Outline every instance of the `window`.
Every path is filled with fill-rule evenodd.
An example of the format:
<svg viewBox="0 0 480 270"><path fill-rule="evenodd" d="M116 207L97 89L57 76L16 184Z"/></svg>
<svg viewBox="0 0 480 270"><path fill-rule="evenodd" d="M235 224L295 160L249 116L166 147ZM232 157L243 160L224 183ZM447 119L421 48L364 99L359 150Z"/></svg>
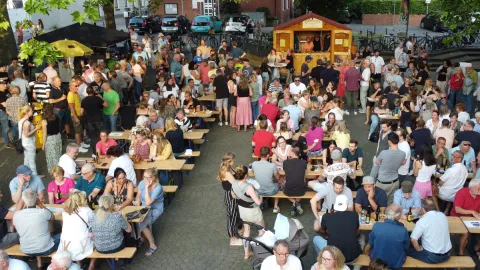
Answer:
<svg viewBox="0 0 480 270"><path fill-rule="evenodd" d="M281 8L283 12L285 9L285 1L284 0L280 0L281 2Z"/></svg>
<svg viewBox="0 0 480 270"><path fill-rule="evenodd" d="M119 9L118 1L120 0L114 0L114 7L115 9Z"/></svg>
<svg viewBox="0 0 480 270"><path fill-rule="evenodd" d="M178 4L165 4L165 14L168 15L177 15L178 13Z"/></svg>
<svg viewBox="0 0 480 270"><path fill-rule="evenodd" d="M285 2L285 10L288 10L289 8L289 0L284 0Z"/></svg>

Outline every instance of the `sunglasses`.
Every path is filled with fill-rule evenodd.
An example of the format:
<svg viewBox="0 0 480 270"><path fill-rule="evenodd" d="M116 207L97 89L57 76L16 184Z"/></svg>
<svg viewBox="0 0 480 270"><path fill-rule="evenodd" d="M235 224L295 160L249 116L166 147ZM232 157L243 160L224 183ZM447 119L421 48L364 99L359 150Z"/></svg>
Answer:
<svg viewBox="0 0 480 270"><path fill-rule="evenodd" d="M463 146L471 146L471 144L463 144Z"/></svg>
<svg viewBox="0 0 480 270"><path fill-rule="evenodd" d="M446 99L448 97L441 97L441 99Z"/></svg>

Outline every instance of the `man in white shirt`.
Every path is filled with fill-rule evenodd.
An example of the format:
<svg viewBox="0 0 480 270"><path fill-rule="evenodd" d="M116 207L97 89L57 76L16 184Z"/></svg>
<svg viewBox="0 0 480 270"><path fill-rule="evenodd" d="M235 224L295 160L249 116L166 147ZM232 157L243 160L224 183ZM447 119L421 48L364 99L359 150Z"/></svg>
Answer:
<svg viewBox="0 0 480 270"><path fill-rule="evenodd" d="M76 157L77 157L79 152L79 148L77 144L75 143L71 143L67 145L66 149L66 153L61 156L59 160L58 164L64 171L64 176L70 178L74 180L78 179L80 175L79 174L80 170L75 162Z"/></svg>
<svg viewBox="0 0 480 270"><path fill-rule="evenodd" d="M0 250L0 269L10 270L30 270L30 268L27 263L21 260L9 258L8 254L3 250Z"/></svg>
<svg viewBox="0 0 480 270"><path fill-rule="evenodd" d="M432 199L427 197L422 202L422 211L424 214L417 222L411 234L411 239L412 247L407 251L407 255L414 258L427 263L432 264L442 263L450 258L450 251L452 247L451 242L447 217L442 212L436 211L435 204ZM421 237L421 245L418 243Z"/></svg>
<svg viewBox="0 0 480 270"><path fill-rule="evenodd" d="M367 101L368 91L370 87L370 82L371 72L370 67L369 69L370 64L369 60L364 60L364 64L363 65L364 69L361 76L362 76L362 80L360 82L360 100L362 108L359 113L365 113L366 111L366 107Z"/></svg>
<svg viewBox="0 0 480 270"><path fill-rule="evenodd" d="M453 152L452 157L452 166L440 177L439 186L440 184L438 198L444 201L453 202L456 193L462 188L468 176L468 172L466 166L463 165L462 162L464 155L462 151L457 150Z"/></svg>
<svg viewBox="0 0 480 270"><path fill-rule="evenodd" d="M375 53L373 57L371 57L371 61L374 65L374 74L372 74L372 76L375 80L380 81L382 74L383 76L382 71L385 64L383 57L380 56L379 54L380 54L378 50L375 50Z"/></svg>
<svg viewBox="0 0 480 270"><path fill-rule="evenodd" d="M398 171L398 177L400 182L400 186L405 179L409 172L410 164L410 159L411 153L410 146L408 142L406 139L408 133L407 132L404 128L397 128L396 133L399 137L399 141L398 146L399 150L403 151L406 155L405 160L406 160L405 164L401 165Z"/></svg>
<svg viewBox="0 0 480 270"><path fill-rule="evenodd" d="M49 64L48 67L43 70L43 74L44 72L47 76L47 83L51 84L53 78L58 76L58 74L56 70L54 69L55 63L56 62L53 62Z"/></svg>
<svg viewBox="0 0 480 270"><path fill-rule="evenodd" d="M273 249L274 255L269 256L263 261L261 266L261 270L279 270L283 269L294 270L302 270L301 261L296 256L289 254L289 245L287 241L283 240L277 240L274 245Z"/></svg>
<svg viewBox="0 0 480 270"><path fill-rule="evenodd" d="M299 76L295 76L294 80L295 81L291 83L289 89L290 87L290 94L294 96L299 96L306 88L305 84L300 81L300 77Z"/></svg>
<svg viewBox="0 0 480 270"><path fill-rule="evenodd" d="M134 164L132 160L128 156L124 154L124 152L121 147L117 146L112 146L107 151L107 155L114 158L111 163L110 167L107 173L106 180L109 181L113 179L115 171L118 167L125 171L126 177L129 180L133 182L134 186L137 186L137 182L136 175L134 168Z"/></svg>

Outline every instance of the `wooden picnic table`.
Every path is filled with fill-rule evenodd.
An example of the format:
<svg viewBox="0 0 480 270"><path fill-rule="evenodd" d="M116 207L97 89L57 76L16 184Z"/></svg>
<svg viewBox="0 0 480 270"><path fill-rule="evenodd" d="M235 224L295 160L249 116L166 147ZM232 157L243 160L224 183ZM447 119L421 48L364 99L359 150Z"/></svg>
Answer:
<svg viewBox="0 0 480 270"><path fill-rule="evenodd" d="M474 174L470 172L469 171L467 178L468 179L472 179L474 178ZM440 178L443 174L436 172L434 174L435 179L436 178Z"/></svg>
<svg viewBox="0 0 480 270"><path fill-rule="evenodd" d="M448 221L449 231L452 234L464 234L468 232L466 227L462 221L459 217L449 216L447 218ZM377 222L383 222L383 220L376 221L374 220L375 214L372 214L372 216L371 220L369 224L360 224L360 230L367 231L371 231L373 227L373 225ZM408 231L408 232L412 232L415 226L415 223L406 221L407 220L400 220L400 222L404 224ZM319 215L321 216L325 213L323 212L319 212Z"/></svg>
<svg viewBox="0 0 480 270"><path fill-rule="evenodd" d="M216 95L215 94L211 95L204 95L196 99L201 102L201 101L208 102L215 102L216 100Z"/></svg>
<svg viewBox="0 0 480 270"><path fill-rule="evenodd" d="M155 167L158 170L168 170L173 171L182 170L183 165L185 164L186 160L182 159L174 160L176 159L167 160L161 161L156 160L152 162L142 161L139 163L134 164L134 169L139 170L144 170ZM76 161L85 161L93 164L97 169L106 170L110 169L112 158L104 157L105 158L100 158L98 163L93 162L93 158L80 158Z"/></svg>
<svg viewBox="0 0 480 270"><path fill-rule="evenodd" d="M480 226L478 227L468 227L464 224L468 232L475 234L480 234ZM463 221L478 221L480 224L480 220L474 217L469 217L463 216L459 218Z"/></svg>
<svg viewBox="0 0 480 270"><path fill-rule="evenodd" d="M298 141L299 137L301 136L301 132L298 132L294 134L292 138L292 141ZM333 139L329 136L324 136L322 140L323 141L332 141Z"/></svg>
<svg viewBox="0 0 480 270"><path fill-rule="evenodd" d="M208 118L213 116L219 113L216 111L204 111L196 112L188 111L190 112L185 115L189 118Z"/></svg>
<svg viewBox="0 0 480 270"><path fill-rule="evenodd" d="M150 210L150 207L144 206L127 206L120 211L126 214L135 211L139 211L141 209L146 208L149 210L144 214L140 214L140 217L136 219L131 220L128 222L137 223L142 222ZM62 221L62 219L63 205L59 204L45 204L44 206L48 208L54 214L55 218L55 220ZM95 212L100 208L97 204L95 207ZM57 209L62 209L62 211L57 211Z"/></svg>
<svg viewBox="0 0 480 270"><path fill-rule="evenodd" d="M307 164L307 169L305 172L305 177L308 178L312 178L317 177L323 174L323 166L320 165L318 170L311 170L312 166L311 164ZM354 173L356 177L362 177L364 174L362 169L357 169L359 170L355 170ZM249 171L249 175L250 177L254 177L254 172L250 170ZM285 175L285 174L284 170L280 170L279 173L281 175Z"/></svg>
<svg viewBox="0 0 480 270"><path fill-rule="evenodd" d="M109 133L109 138L116 140L129 140L131 135L131 130L126 130L122 132L117 131ZM204 135L207 132L201 131L197 131L194 129L190 132L188 132L184 133L184 139L190 140L201 139L202 139ZM164 136L167 132L163 132ZM159 132L154 132L157 133Z"/></svg>
<svg viewBox="0 0 480 270"><path fill-rule="evenodd" d="M400 119L398 115L393 116L389 114L387 115L379 115L379 119L382 120L398 120Z"/></svg>

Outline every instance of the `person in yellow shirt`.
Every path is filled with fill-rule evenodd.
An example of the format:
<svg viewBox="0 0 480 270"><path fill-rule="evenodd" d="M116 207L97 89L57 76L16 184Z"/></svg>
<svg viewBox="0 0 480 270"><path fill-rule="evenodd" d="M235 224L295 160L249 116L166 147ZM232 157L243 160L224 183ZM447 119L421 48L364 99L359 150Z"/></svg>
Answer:
<svg viewBox="0 0 480 270"><path fill-rule="evenodd" d="M211 50L211 48L210 47L206 45L206 43L204 39L203 38L200 42L200 46L197 47L197 50L200 50L202 54L202 59L205 59L208 52L209 55Z"/></svg>
<svg viewBox="0 0 480 270"><path fill-rule="evenodd" d="M90 145L83 143L83 133L85 125L84 117L81 111L81 101L80 97L78 93L78 88L79 86L75 80L72 80L69 84L69 92L67 96L67 99L70 110L74 126L75 138L76 142L79 147L79 152L84 153L88 152Z"/></svg>
<svg viewBox="0 0 480 270"><path fill-rule="evenodd" d="M340 121L340 122L336 129L333 133L331 137L336 143L337 147L341 148L342 150L347 148L349 147L350 139L350 133L346 126L345 122L344 121Z"/></svg>

